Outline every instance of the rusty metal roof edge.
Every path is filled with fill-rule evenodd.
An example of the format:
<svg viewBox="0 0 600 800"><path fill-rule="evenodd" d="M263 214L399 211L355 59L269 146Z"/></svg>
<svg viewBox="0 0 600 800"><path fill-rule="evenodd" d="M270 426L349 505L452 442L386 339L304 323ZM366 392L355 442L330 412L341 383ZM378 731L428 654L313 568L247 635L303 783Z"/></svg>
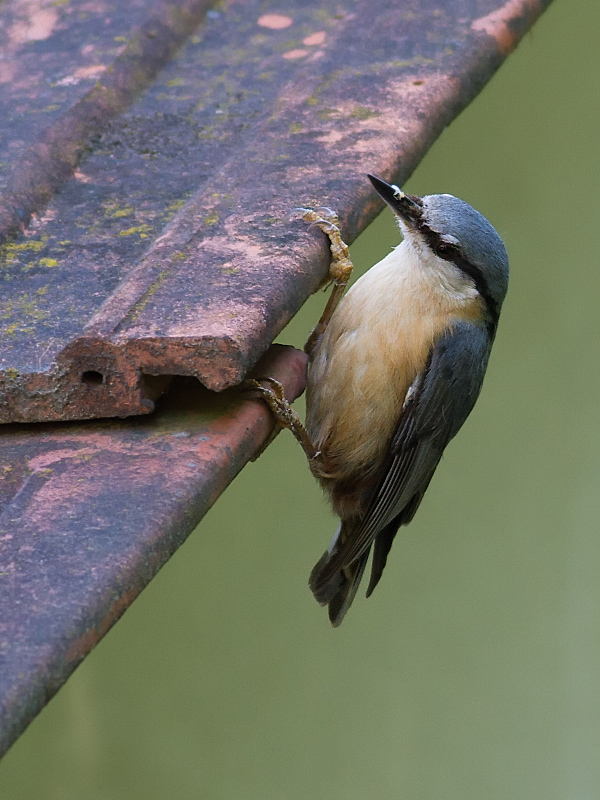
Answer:
<svg viewBox="0 0 600 800"><path fill-rule="evenodd" d="M21 685L12 684L3 696L9 698L9 705L0 716L0 754L4 751L59 687L85 655L114 623L169 556L182 542L200 517L245 463L270 426L269 415L260 404L247 403L234 433L228 428L226 415L214 420L215 441L207 449L211 469L209 485L201 486L199 480L182 482L181 492L168 494L173 510L170 520L160 517L161 534L156 552L150 556L147 549L136 550L118 579L112 576L112 583L103 585L97 594L86 592L81 606L91 617L78 617L74 624L63 626L61 635L52 637L52 631L47 631L49 643L38 658L28 660L26 669L12 671L11 677L18 673ZM506 53L515 46L527 27L549 4L550 0L509 0L501 8L477 22L476 33L494 37L497 45L497 53L490 53L488 47L482 43L482 52L472 58L489 58L493 68L498 67ZM366 207L356 204L346 209L349 220L355 220L357 229L364 225L375 212L375 203L368 203ZM29 457L38 430L31 427L24 430L29 438L25 448ZM472 81L470 99L485 80L481 78L474 80L467 75L464 82ZM136 424L151 425L157 420L151 419L131 424L127 430L135 429ZM35 609L21 607L26 622ZM16 648L22 644L14 636L8 643ZM39 430L41 440L51 426L42 426ZM398 169L398 162L389 159L389 170ZM433 127L429 130L433 140L441 132ZM281 378L275 367L264 370ZM294 393L284 377L284 383L290 396ZM5 673L0 669L0 685ZM0 660L6 654L0 649ZM220 451L219 442L225 446ZM87 430L95 430L91 424Z"/></svg>
<svg viewBox="0 0 600 800"><path fill-rule="evenodd" d="M32 214L41 210L65 181L70 178L82 154L93 136L102 131L110 119L122 112L147 85L190 35L216 0L187 0L179 2L160 0L148 20L132 38L104 75L89 92L48 127L17 162L0 200L0 245L28 226ZM478 21L474 29L495 39L502 59L517 46L520 39L552 0L510 0L505 5Z"/></svg>
<svg viewBox="0 0 600 800"><path fill-rule="evenodd" d="M156 335L113 342L90 335L78 337L63 350L49 371L24 375L0 374L0 389L2 396L0 407L0 423L31 423L134 416L153 413L157 395L148 384L148 377L193 376L213 391L219 392L238 384L255 363L254 352L248 341L240 341L231 337L213 337L209 336L182 338L167 345ZM212 374L212 363L217 356L220 364L219 381Z"/></svg>
<svg viewBox="0 0 600 800"><path fill-rule="evenodd" d="M92 317L83 332L62 350L51 370L21 377L12 370L0 377L7 401L0 413L0 421L28 421L87 418L148 413L154 408L150 398L144 396L141 374L195 374L208 388L219 391L239 381L307 298L317 287L326 268L326 248L320 239L308 236L299 246L303 226L280 226L280 239L287 242L294 266L299 268L296 286L284 286L281 272L269 286L259 309L249 306L233 337L224 336L220 354L225 359L216 371L208 369L214 352L211 334L198 328L197 335L165 335L165 345L159 349L156 338L161 329L139 323L140 311L161 283L192 239L210 254L212 237L219 243L228 227L203 230L200 221L206 214L207 197L223 198L231 189L244 198L241 162L261 155L259 146L266 134L277 136L277 122L266 118L257 120L241 154L232 157L199 187L172 219L162 235L149 246ZM431 73L427 115L412 119L411 136L399 148L384 128L384 145L370 168L385 177L405 179L448 123L470 102L550 0L514 0L472 23L471 44L463 51L454 74ZM368 185L353 180L351 193L345 188L338 210L346 239L350 242L381 209L381 201L370 196ZM281 89L279 97L293 98L284 115L290 122L307 114L305 100L321 77L318 64L307 65L296 78ZM405 100L403 82L388 73L380 78L388 82L389 94L401 108ZM91 371L103 376L99 384L81 386L81 375ZM64 388L66 400L60 408L58 399L52 398L52 382ZM260 208L254 221L251 214L241 215L242 226L260 222ZM241 233L233 223L229 241L239 240ZM109 363L118 365L110 377ZM203 356L200 349L206 345L207 353Z"/></svg>
<svg viewBox="0 0 600 800"><path fill-rule="evenodd" d="M9 622L20 633L8 640L8 649L0 646L0 757L56 692L82 660L108 631L162 566L190 534L201 518L266 439L273 427L273 418L263 402L249 395L244 398L231 391L223 395L210 397L211 408L204 425L192 436L176 422L169 440L182 449L181 457L201 462L205 459L211 470L198 469L195 481L185 472L177 482L177 490L160 500L160 520L152 515L154 529L130 532L126 527L118 537L122 551L114 556L119 568L110 573L110 583L106 583L106 570L94 570L82 581L71 581L65 576L71 596L61 599L67 604L51 610L40 598L37 608L21 601L15 606ZM306 355L293 348L275 344L258 366L258 374L267 374L281 381L289 398L297 398L304 386ZM0 516L9 526L24 493L25 484ZM34 437L39 429L43 453L53 454L52 445L44 447L44 431L52 430L49 425L27 430ZM160 440L165 437L164 423L155 417L142 423L151 431L157 426ZM24 481L52 481L53 477L34 470ZM0 645L6 645L8 632L0 626ZM77 619L69 619L70 608L79 608ZM11 579L4 573L0 580L0 590ZM83 436L84 454L89 447L90 437ZM65 433L71 436L78 429L66 426ZM93 424L101 432L107 421ZM30 587L21 590L29 597ZM22 588L15 584L17 597Z"/></svg>

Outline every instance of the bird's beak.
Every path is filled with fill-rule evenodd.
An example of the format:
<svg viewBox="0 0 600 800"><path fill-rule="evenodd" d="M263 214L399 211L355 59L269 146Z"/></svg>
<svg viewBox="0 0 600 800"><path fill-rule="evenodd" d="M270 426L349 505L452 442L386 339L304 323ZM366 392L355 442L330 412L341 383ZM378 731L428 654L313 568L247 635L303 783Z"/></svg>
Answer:
<svg viewBox="0 0 600 800"><path fill-rule="evenodd" d="M416 227L422 216L422 202L421 198L411 195L407 195L395 185L391 185L381 179L369 174L367 175L374 188L380 196L393 211L398 216L407 224L412 227Z"/></svg>

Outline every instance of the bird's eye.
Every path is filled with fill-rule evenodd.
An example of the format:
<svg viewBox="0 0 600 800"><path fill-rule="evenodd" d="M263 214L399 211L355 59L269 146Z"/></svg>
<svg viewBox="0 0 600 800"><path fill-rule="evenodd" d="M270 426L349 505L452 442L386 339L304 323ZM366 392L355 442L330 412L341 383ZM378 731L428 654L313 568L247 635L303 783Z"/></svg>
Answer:
<svg viewBox="0 0 600 800"><path fill-rule="evenodd" d="M446 260L450 259L455 251L455 248L451 245L447 243L442 242L437 245L435 249L436 254L441 258Z"/></svg>

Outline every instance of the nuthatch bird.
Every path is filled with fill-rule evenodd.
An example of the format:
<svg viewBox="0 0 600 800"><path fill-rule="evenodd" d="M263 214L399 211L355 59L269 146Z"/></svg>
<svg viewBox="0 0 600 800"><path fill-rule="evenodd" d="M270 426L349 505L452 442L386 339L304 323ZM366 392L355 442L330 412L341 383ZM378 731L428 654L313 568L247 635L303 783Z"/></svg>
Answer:
<svg viewBox="0 0 600 800"><path fill-rule="evenodd" d="M331 237L333 257L332 272L337 284L324 315L307 344L309 355L305 428L288 405L275 381L269 388L256 384L283 426L291 428L309 457L310 468L330 498L341 523L329 547L312 571L309 583L317 602L328 607L332 625L340 625L356 593L372 549L373 555L367 598L380 580L397 528L412 521L445 448L469 415L480 392L508 283L508 259L504 244L492 225L466 202L447 194L419 197L408 194L378 178L369 176L376 191L396 215L404 238L401 244L357 281L345 296L341 297L351 266L332 211L327 209L305 210L304 219L318 225Z"/></svg>

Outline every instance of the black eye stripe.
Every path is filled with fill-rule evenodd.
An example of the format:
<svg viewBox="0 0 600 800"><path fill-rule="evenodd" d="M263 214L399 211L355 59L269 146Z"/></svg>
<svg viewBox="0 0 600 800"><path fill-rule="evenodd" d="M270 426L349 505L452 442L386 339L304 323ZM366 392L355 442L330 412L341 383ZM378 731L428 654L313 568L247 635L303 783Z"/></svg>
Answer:
<svg viewBox="0 0 600 800"><path fill-rule="evenodd" d="M487 281L482 271L466 259L458 247L444 241L440 235L431 229L420 219L416 226L420 233L426 240L432 251L445 260L450 261L462 272L473 281L477 290L485 304L490 318L489 329L492 337L495 333L499 317L498 305L491 295Z"/></svg>
<svg viewBox="0 0 600 800"><path fill-rule="evenodd" d="M453 261L455 257L460 255L458 248L443 241L436 245L435 251L438 256L444 260Z"/></svg>

